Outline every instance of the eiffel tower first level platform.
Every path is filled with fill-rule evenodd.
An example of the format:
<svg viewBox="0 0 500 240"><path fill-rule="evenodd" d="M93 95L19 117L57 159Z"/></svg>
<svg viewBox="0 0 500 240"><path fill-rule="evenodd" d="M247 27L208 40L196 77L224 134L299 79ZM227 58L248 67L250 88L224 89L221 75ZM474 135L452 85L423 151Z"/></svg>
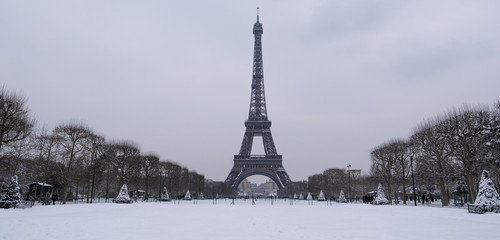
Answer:
<svg viewBox="0 0 500 240"><path fill-rule="evenodd" d="M225 182L230 185L233 189L237 189L239 184L248 177L255 175L262 175L268 177L276 183L279 189L283 188L291 181L282 164L282 154L278 156L270 128L272 123L268 119L265 98L263 71L262 50L261 37L263 33L262 25L259 21L259 17L257 14L257 21L254 25L253 32L255 39L254 47L253 74L251 89L251 99L250 104L249 117L245 124L246 129L239 154L234 156L234 164ZM251 155L253 140L256 135L262 137L264 147L265 155Z"/></svg>

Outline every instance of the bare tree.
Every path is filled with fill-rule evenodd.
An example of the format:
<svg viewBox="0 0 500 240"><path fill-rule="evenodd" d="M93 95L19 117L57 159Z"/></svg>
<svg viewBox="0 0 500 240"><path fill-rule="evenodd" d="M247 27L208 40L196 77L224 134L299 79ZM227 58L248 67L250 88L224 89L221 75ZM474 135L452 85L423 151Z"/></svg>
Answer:
<svg viewBox="0 0 500 240"><path fill-rule="evenodd" d="M31 137L27 137L27 138L14 142L4 146L3 156L4 158L4 164L2 164L8 174L12 176L16 175L20 176L23 175L26 167L26 161L33 158L32 143L33 142Z"/></svg>
<svg viewBox="0 0 500 240"><path fill-rule="evenodd" d="M188 173L190 174L189 175L190 181L189 179L190 185L190 190L198 196L199 196L199 194L203 192L204 188L204 176L197 173L198 172L192 171Z"/></svg>
<svg viewBox="0 0 500 240"><path fill-rule="evenodd" d="M416 127L410 141L415 147L419 156L416 160L418 161L418 172L430 176L427 178L437 178L441 196L442 206L449 206L449 199L448 190L446 183L451 179L458 174L456 166L451 162L452 151L447 141L444 141L450 133L447 128L442 119L436 118L437 119L425 122Z"/></svg>
<svg viewBox="0 0 500 240"><path fill-rule="evenodd" d="M64 123L66 124L61 124L56 127L53 132L61 139L61 144L63 148L63 153L64 157L62 159L65 169L63 172L63 176L64 180L62 202L64 204L66 203L67 195L67 190L69 186L70 181L72 177L73 169L74 165L78 163L78 160L82 159L82 154L87 146L89 137L92 135L92 131L86 126L80 123Z"/></svg>
<svg viewBox="0 0 500 240"><path fill-rule="evenodd" d="M485 147L483 155L489 166L486 168L491 172L494 179L496 179L496 186L500 186L500 99L494 105L495 109L491 112L489 124L485 128L484 134L485 134L487 139L485 143Z"/></svg>
<svg viewBox="0 0 500 240"><path fill-rule="evenodd" d="M0 89L0 153L1 155L4 145L12 143L25 139L30 135L35 123L34 119L30 117L29 110L26 105L26 99L19 95L6 89L4 85ZM0 160L2 160L2 156L0 155Z"/></svg>
<svg viewBox="0 0 500 240"><path fill-rule="evenodd" d="M370 154L372 162L371 172L375 175L380 176L383 181L385 186L387 186L388 200L391 201L391 195L395 181L395 173L396 167L398 163L398 148L394 147L396 141L397 142L400 140L392 140L373 149Z"/></svg>
<svg viewBox="0 0 500 240"><path fill-rule="evenodd" d="M116 170L118 174L119 182L119 187L126 183L134 173L133 172L138 170L140 165L140 151L138 145L132 142L128 141L113 141L104 145L104 154L106 159Z"/></svg>
<svg viewBox="0 0 500 240"><path fill-rule="evenodd" d="M322 175L323 177L323 181L322 181L324 185L320 187L324 192L327 196L327 197L331 197L336 195L340 193L341 190L343 190L347 193L348 190L349 174L346 170L346 169L335 168L332 168L325 170ZM319 193L318 191L316 194Z"/></svg>
<svg viewBox="0 0 500 240"><path fill-rule="evenodd" d="M447 129L448 135L446 135L446 140L449 144L453 159L461 164L461 171L468 187L469 195L471 202L474 202L477 194L476 183L479 181L480 167L483 163L481 154L487 141L484 134L484 128L488 125L489 121L490 112L482 107L476 109L466 106L462 108L453 110L447 113L443 123Z"/></svg>
<svg viewBox="0 0 500 240"><path fill-rule="evenodd" d="M160 164L163 171L163 180L162 181L169 191L173 194L179 195L181 191L180 187L181 171L182 167L175 163L168 161L161 161Z"/></svg>
<svg viewBox="0 0 500 240"><path fill-rule="evenodd" d="M147 154L140 157L141 161L141 162L142 171L144 175L144 179L145 193L144 200L148 200L150 191L150 182L153 176L158 174L159 168L159 157L155 154L149 153L151 154Z"/></svg>
<svg viewBox="0 0 500 240"><path fill-rule="evenodd" d="M325 180L325 178L322 173L319 174L315 174L311 176L308 177L308 192L309 192L314 195L319 194L323 187L324 189L326 185Z"/></svg>
<svg viewBox="0 0 500 240"><path fill-rule="evenodd" d="M408 177L410 173L410 153L408 150L409 144L406 140L400 139L392 139L389 143L387 150L391 152L393 157L395 161L395 173L399 180L398 182L402 185L402 192L403 204L406 204L407 193L406 192L406 185ZM396 191L395 195L399 195L398 191Z"/></svg>
<svg viewBox="0 0 500 240"><path fill-rule="evenodd" d="M50 174L50 170L49 166L51 161L54 161L53 157L58 154L58 149L57 147L61 140L60 137L54 134L50 133L46 128L42 128L36 137L35 147L38 151L38 158L41 164L40 168L39 168L42 173L42 190L47 182L48 184ZM38 198L38 202L43 196L43 191L40 191Z"/></svg>
<svg viewBox="0 0 500 240"><path fill-rule="evenodd" d="M90 132L83 145L84 148L82 154L84 156L82 159L83 167L85 171L86 175L87 195L86 200L87 204L91 202L90 198L94 198L91 191L92 184L94 184L96 171L97 153L100 150L98 145L104 143L104 137L96 134L94 132Z"/></svg>

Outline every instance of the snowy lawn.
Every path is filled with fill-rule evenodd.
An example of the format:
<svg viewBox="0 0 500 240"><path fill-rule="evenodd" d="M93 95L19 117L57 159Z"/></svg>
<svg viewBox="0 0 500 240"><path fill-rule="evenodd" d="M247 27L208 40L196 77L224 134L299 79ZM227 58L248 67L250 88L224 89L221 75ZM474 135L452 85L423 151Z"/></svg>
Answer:
<svg viewBox="0 0 500 240"><path fill-rule="evenodd" d="M469 214L465 208L442 208L419 206L376 206L360 204L338 204L328 205L324 202L314 202L314 206L309 206L306 201L296 201L293 206L289 205L289 201L279 200L272 205L270 200L259 200L256 205L251 205L251 201L238 200L235 205L230 205L231 200L219 200L217 205L213 205L211 200L204 200L195 205L190 201L181 201L179 205L172 202L154 203L116 204L109 203L44 206L36 206L30 209L0 209L0 239L21 240L49 239L53 240L132 239L232 239L299 239L303 240L318 239L367 239L376 240L403 239L407 240L414 239L500 239L500 214L489 213L483 214Z"/></svg>

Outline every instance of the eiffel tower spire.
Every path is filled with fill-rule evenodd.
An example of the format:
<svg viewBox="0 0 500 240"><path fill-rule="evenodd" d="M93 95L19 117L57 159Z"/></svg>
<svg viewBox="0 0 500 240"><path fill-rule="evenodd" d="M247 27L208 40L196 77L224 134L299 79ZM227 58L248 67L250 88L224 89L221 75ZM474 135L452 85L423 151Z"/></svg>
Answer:
<svg viewBox="0 0 500 240"><path fill-rule="evenodd" d="M260 121L267 120L267 111L265 97L263 70L262 43L261 38L262 38L263 30L262 24L259 21L258 8L257 10L257 21L254 25L253 29L254 39L255 37L254 46L253 71L252 82L251 98L249 114L248 121Z"/></svg>

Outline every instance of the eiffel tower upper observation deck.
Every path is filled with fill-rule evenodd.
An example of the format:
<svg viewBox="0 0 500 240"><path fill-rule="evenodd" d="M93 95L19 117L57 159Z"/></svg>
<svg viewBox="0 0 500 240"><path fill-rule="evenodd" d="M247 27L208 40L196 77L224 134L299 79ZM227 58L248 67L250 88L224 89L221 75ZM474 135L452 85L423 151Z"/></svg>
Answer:
<svg viewBox="0 0 500 240"><path fill-rule="evenodd" d="M234 164L225 182L231 185L232 188L236 189L241 181L252 175L262 175L271 178L281 190L291 181L282 164L282 156L278 154L272 136L270 128L272 123L268 119L265 97L263 68L262 47L261 37L263 33L263 29L262 25L259 21L259 16L257 13L257 21L253 27L253 32L255 39L254 45L253 74L251 88L251 96L249 114L248 120L245 123L246 129L239 154L234 156ZM262 136L265 155L251 155L252 147L254 136Z"/></svg>

